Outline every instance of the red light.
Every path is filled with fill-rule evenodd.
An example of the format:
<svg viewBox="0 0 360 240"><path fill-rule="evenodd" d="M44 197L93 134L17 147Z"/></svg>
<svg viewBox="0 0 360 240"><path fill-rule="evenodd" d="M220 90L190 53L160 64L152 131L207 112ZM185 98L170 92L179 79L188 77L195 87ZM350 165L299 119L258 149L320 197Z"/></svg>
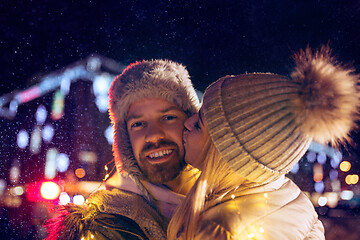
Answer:
<svg viewBox="0 0 360 240"><path fill-rule="evenodd" d="M39 86L34 86L22 92L20 92L17 96L19 103L25 103L30 101L40 96L41 94L41 90Z"/></svg>
<svg viewBox="0 0 360 240"><path fill-rule="evenodd" d="M47 181L43 182L36 182L28 184L26 188L26 197L28 201L33 202L43 202L55 200L59 197L61 191L60 187L56 182L52 181Z"/></svg>

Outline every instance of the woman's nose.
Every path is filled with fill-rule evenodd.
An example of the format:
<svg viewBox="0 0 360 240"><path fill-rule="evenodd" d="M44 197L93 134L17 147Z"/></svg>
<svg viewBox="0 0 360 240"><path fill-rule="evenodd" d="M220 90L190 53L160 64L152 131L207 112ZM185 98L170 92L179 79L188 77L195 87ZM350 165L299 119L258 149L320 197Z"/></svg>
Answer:
<svg viewBox="0 0 360 240"><path fill-rule="evenodd" d="M192 129L193 124L192 124L194 121L194 116L191 116L191 117L187 119L184 123L184 126L185 130L189 131L193 130Z"/></svg>

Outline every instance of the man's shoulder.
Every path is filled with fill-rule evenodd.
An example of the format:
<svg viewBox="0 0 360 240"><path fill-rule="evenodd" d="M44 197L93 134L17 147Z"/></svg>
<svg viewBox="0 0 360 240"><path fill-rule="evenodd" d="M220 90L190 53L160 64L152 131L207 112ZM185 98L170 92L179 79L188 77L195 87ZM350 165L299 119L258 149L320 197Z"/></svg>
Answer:
<svg viewBox="0 0 360 240"><path fill-rule="evenodd" d="M94 193L89 197L84 205L69 204L64 206L60 206L59 216L51 221L47 228L50 230L50 235L54 235L69 234L75 236L73 239L79 239L76 237L84 237L84 239L92 239L91 234L96 240L96 235L104 235L111 239L166 239L166 226L162 218L148 203L148 202L139 195L117 189L111 190L100 190ZM62 239L61 238L50 238L52 239Z"/></svg>
<svg viewBox="0 0 360 240"><path fill-rule="evenodd" d="M144 240L149 238L142 228L134 220L119 214L113 214L100 211L97 205L91 204L92 203L80 206L75 204L68 204L63 206L59 206L57 210L57 216L47 221L45 226L48 230L49 236L46 238L50 240L61 239L103 239L104 237L107 239L123 239Z"/></svg>
<svg viewBox="0 0 360 240"><path fill-rule="evenodd" d="M121 189L115 188L110 188L112 189L101 190L97 191L90 195L90 196L87 200L87 202L91 202L96 203L100 205L119 205L119 206L123 205L127 203L131 205L138 203L138 201L145 204L148 204L148 202L142 195L129 191Z"/></svg>
<svg viewBox="0 0 360 240"><path fill-rule="evenodd" d="M96 204L101 212L104 212L114 214L120 214L131 218L132 219L136 219L140 217L145 217L147 216L153 218L155 217L157 221L158 220L157 216L161 217L152 204L148 201L141 195L131 192L124 190L115 188L110 190L100 190L91 195L87 200L87 204Z"/></svg>
<svg viewBox="0 0 360 240"><path fill-rule="evenodd" d="M143 198L143 196L135 193L115 188L110 190L101 190L97 192L90 196L88 200L88 204L96 204L99 210L102 213L120 215L130 219L137 223L141 228L147 235L160 235L166 232L166 224L163 218L152 204ZM162 237L158 236L159 240Z"/></svg>

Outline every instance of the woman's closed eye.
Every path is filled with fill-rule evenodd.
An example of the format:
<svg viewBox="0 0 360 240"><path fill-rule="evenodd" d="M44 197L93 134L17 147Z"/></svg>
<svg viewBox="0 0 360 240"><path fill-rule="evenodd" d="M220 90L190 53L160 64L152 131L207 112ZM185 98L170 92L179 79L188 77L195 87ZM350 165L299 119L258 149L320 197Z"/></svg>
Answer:
<svg viewBox="0 0 360 240"><path fill-rule="evenodd" d="M200 121L196 121L194 124L195 129L198 129L196 130L201 129L199 122Z"/></svg>

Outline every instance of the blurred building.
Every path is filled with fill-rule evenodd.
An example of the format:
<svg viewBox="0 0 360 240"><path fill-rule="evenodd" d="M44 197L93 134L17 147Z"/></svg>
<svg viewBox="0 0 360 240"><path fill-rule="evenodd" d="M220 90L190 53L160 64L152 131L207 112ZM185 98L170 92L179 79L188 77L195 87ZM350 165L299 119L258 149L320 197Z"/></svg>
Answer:
<svg viewBox="0 0 360 240"><path fill-rule="evenodd" d="M102 181L113 166L112 162L112 130L107 112L108 104L108 90L115 75L119 74L124 69L122 65L102 56L92 55L61 70L46 75L40 78L38 83L25 90L13 92L0 97L0 137L2 143L0 147L0 195L1 239L41 239L46 236L42 227L44 220L50 218L54 206L70 202L81 204L91 192L104 187ZM105 164L109 167L108 172L104 168Z"/></svg>

